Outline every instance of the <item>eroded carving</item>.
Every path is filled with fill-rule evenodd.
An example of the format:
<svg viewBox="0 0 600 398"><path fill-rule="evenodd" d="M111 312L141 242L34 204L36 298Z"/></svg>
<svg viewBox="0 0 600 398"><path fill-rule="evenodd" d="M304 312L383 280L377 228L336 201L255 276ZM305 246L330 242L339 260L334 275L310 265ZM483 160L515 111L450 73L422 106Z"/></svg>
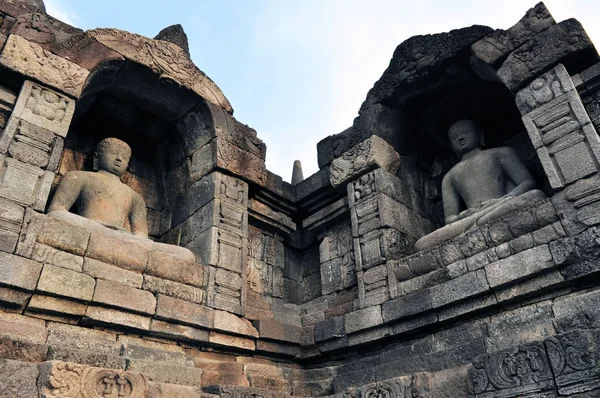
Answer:
<svg viewBox="0 0 600 398"><path fill-rule="evenodd" d="M370 384L362 388L362 398L403 398L407 397L407 387L403 384L399 382L395 381L387 380L389 381L384 381Z"/></svg>
<svg viewBox="0 0 600 398"><path fill-rule="evenodd" d="M16 35L10 35L0 57L0 63L8 68L57 88L67 93L76 97L80 97L81 91L89 73L86 69L82 68L75 64L55 55L38 45L28 41Z"/></svg>
<svg viewBox="0 0 600 398"><path fill-rule="evenodd" d="M92 37L109 48L134 61L148 66L162 78L169 79L194 91L211 102L222 107L231 114L233 111L230 103L215 83L195 66L184 49L172 43L166 41L149 39L139 35L116 29L107 29L101 28L85 32L88 36Z"/></svg>
<svg viewBox="0 0 600 398"><path fill-rule="evenodd" d="M35 115L40 116L50 121L58 123L62 122L66 114L68 104L68 100L66 98L62 97L51 91L38 86L33 86L31 90L29 98L27 100L25 107L31 111Z"/></svg>
<svg viewBox="0 0 600 398"><path fill-rule="evenodd" d="M145 398L147 390L147 382L141 375L112 369L95 368L77 364L64 362L52 362L43 365L41 379L43 396L49 398Z"/></svg>
<svg viewBox="0 0 600 398"><path fill-rule="evenodd" d="M553 376L549 361L544 348L542 344L527 344L477 358L473 363L469 376L469 391L470 397L493 397L497 396L510 397L528 396L536 393L544 397L555 397Z"/></svg>

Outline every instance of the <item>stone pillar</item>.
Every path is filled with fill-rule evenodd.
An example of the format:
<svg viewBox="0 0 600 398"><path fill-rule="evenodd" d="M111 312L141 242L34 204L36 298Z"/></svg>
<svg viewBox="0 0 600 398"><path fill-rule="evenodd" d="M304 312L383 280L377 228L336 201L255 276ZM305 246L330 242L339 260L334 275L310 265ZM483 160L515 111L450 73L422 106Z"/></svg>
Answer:
<svg viewBox="0 0 600 398"><path fill-rule="evenodd" d="M29 208L40 212L44 212L53 179L58 169L63 149L63 143L68 131L75 108L75 101L43 85L25 80L5 128L0 134L0 205L4 210L0 219L2 230L0 238L2 250L12 252L16 244L25 209Z"/></svg>
<svg viewBox="0 0 600 398"><path fill-rule="evenodd" d="M247 269L248 211L248 184L238 179L219 172L212 172L193 185L198 187L198 194L210 198L193 215L184 222L181 228L181 243L195 254L199 263L209 265L209 270L207 292L207 305L220 309L243 315L244 311ZM202 197L198 196L197 201L203 201Z"/></svg>
<svg viewBox="0 0 600 398"><path fill-rule="evenodd" d="M352 233L357 273L359 305L362 308L383 303L390 298L388 268L385 262L403 257L411 252L416 240L434 229L434 225L409 206L412 201L408 191L395 176L382 169L376 169L348 184L349 203L351 215Z"/></svg>
<svg viewBox="0 0 600 398"><path fill-rule="evenodd" d="M600 171L600 140L568 73L563 65L559 64L555 68L539 77L526 87L518 92L516 99L517 105L523 115L523 120L533 144L551 185L555 189L562 189L567 185Z"/></svg>

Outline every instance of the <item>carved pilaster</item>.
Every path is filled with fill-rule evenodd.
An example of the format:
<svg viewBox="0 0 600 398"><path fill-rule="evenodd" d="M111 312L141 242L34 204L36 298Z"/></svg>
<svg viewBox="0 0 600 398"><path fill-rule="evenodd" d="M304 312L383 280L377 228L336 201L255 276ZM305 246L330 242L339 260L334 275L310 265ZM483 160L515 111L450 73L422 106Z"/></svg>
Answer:
<svg viewBox="0 0 600 398"><path fill-rule="evenodd" d="M563 65L558 65L554 69L539 77L517 94L517 104L523 115L523 120L536 151L553 188L558 189L592 174L600 171L600 140L569 75Z"/></svg>
<svg viewBox="0 0 600 398"><path fill-rule="evenodd" d="M247 272L248 207L248 186L245 182L218 172L214 172L205 177L206 183L213 186L206 189L214 192L214 198L200 208L187 220L183 223L181 235L184 245L195 253L197 258L200 263L209 265L208 304L210 306L243 315L244 308Z"/></svg>
<svg viewBox="0 0 600 398"><path fill-rule="evenodd" d="M406 204L410 201L408 196L404 197L401 193L400 182L396 177L382 169L377 169L360 177L356 180L348 184L348 189L354 253L359 296L359 304L361 308L382 303L390 297L387 261L401 258L410 252L416 240L433 229L433 224L421 216Z"/></svg>

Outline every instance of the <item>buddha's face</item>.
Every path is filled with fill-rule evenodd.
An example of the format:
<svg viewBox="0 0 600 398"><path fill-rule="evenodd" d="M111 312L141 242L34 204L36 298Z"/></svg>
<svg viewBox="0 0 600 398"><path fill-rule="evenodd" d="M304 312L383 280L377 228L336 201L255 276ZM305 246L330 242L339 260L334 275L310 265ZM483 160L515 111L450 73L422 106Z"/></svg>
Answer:
<svg viewBox="0 0 600 398"><path fill-rule="evenodd" d="M459 157L477 148L481 147L482 142L482 134L478 126L474 122L468 121L460 121L451 126L448 132L448 139L453 150Z"/></svg>
<svg viewBox="0 0 600 398"><path fill-rule="evenodd" d="M129 146L121 140L112 139L108 141L104 141L98 145L97 152L98 170L103 170L120 177L124 174L128 166L131 155L131 150Z"/></svg>

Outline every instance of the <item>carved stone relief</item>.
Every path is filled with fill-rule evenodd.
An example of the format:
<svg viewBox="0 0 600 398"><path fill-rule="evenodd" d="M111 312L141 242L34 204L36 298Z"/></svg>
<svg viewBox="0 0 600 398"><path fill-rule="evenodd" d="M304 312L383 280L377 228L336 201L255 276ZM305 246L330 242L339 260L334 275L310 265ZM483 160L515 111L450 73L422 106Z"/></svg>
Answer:
<svg viewBox="0 0 600 398"><path fill-rule="evenodd" d="M162 78L166 78L192 90L209 101L224 108L229 113L233 112L231 105L227 99L215 83L195 66L184 49L172 43L160 40L154 40L138 35L116 29L107 29L101 28L85 32L88 36L92 37L102 44L115 51L127 58L149 67Z"/></svg>
<svg viewBox="0 0 600 398"><path fill-rule="evenodd" d="M9 37L3 50L0 56L0 64L10 69L31 77L51 86L61 90L68 94L78 98L81 94L84 84L89 74L87 70L65 59L55 55L38 45L28 41L21 37L13 34Z"/></svg>
<svg viewBox="0 0 600 398"><path fill-rule="evenodd" d="M41 365L41 373L39 383L42 389L42 396L50 398L145 398L147 391L147 383L145 378L138 374L111 369L97 368L66 362L49 362Z"/></svg>

